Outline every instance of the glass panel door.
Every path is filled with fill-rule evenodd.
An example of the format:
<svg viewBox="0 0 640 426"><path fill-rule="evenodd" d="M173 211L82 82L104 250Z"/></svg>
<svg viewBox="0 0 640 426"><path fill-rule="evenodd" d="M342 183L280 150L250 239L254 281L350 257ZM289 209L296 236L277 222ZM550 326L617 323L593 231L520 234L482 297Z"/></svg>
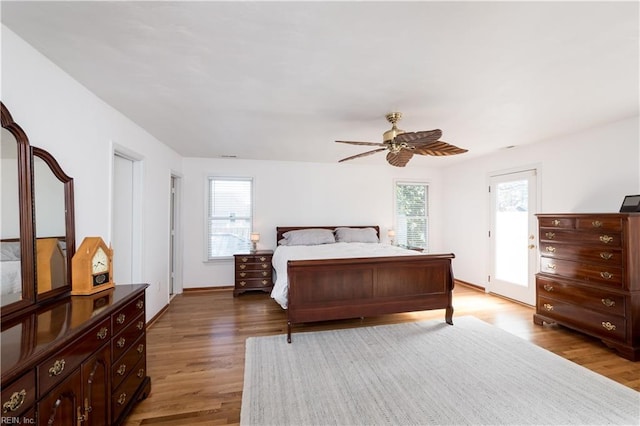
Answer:
<svg viewBox="0 0 640 426"><path fill-rule="evenodd" d="M490 177L491 223L490 235L492 257L489 284L490 291L530 305L535 305L535 277L537 257L537 225L535 216L537 203L536 184L536 173L534 169L525 171L494 176Z"/></svg>

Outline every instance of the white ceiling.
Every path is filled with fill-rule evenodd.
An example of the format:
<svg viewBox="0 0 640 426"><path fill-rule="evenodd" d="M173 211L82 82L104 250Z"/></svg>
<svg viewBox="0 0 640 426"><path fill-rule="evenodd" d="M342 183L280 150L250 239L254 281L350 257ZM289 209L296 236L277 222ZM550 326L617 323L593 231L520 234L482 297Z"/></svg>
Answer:
<svg viewBox="0 0 640 426"><path fill-rule="evenodd" d="M490 153L510 145L528 144L639 114L639 2L214 2L210 1L118 2L15 2L1 1L1 21L98 96L184 156L331 162L369 148L338 144L334 140L381 141L381 134L390 127L383 116L389 111L402 111L404 115L399 127L408 131L443 129L445 141L470 150L457 157L415 157L409 165L435 167ZM384 154L353 160L361 163L384 164Z"/></svg>

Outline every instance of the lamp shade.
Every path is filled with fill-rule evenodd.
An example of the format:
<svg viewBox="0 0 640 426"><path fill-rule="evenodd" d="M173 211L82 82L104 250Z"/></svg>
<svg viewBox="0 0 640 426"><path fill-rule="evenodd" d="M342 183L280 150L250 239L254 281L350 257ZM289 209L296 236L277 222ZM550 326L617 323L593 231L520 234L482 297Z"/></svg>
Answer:
<svg viewBox="0 0 640 426"><path fill-rule="evenodd" d="M258 242L260 239L260 234L258 233L251 233L250 238L251 241L254 242Z"/></svg>

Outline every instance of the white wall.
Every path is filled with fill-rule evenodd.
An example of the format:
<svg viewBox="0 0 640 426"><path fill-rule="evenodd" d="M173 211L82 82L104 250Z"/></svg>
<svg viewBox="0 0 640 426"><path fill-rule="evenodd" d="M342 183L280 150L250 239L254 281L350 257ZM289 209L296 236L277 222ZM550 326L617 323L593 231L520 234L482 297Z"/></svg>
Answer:
<svg viewBox="0 0 640 426"><path fill-rule="evenodd" d="M205 253L204 248L207 232L205 218L206 176L245 176L254 178L254 229L262 235L257 248L264 249L273 249L276 243L275 226L318 225L380 225L382 240L386 240L386 231L393 226L393 195L394 179L416 180L429 183L430 211L430 240L432 252L442 252L442 184L439 170L423 168L403 168L363 165L355 163L329 164L294 162L277 162L219 159L186 158L183 165L184 241L184 288L193 288L215 286L228 286L233 284L233 260L204 263Z"/></svg>
<svg viewBox="0 0 640 426"><path fill-rule="evenodd" d="M111 192L113 144L125 146L143 158L143 255L142 273L143 281L152 284L147 291L147 319L151 318L168 303L170 178L172 170L179 172L182 166L181 157L117 111L98 98L3 25L2 30L2 100L16 121L24 129L32 144L50 152L68 175L74 177L76 233L77 245L87 236L101 236L108 244L111 225Z"/></svg>
<svg viewBox="0 0 640 426"><path fill-rule="evenodd" d="M445 227L444 232L445 250L454 252L456 256L455 275L459 279L485 287L489 269L488 232L489 226L488 177L492 172L527 167L533 165L541 168L539 177L541 213L553 213L618 212L624 195L640 193L639 163L640 153L639 116L573 134L534 144L501 151L447 168L443 173Z"/></svg>

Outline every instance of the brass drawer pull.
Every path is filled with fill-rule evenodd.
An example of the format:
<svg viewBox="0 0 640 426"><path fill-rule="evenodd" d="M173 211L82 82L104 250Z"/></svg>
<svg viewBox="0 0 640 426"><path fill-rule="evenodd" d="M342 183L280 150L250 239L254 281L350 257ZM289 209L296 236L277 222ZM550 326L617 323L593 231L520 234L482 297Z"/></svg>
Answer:
<svg viewBox="0 0 640 426"><path fill-rule="evenodd" d="M267 285L269 281L267 280L262 280L262 284L265 285Z"/></svg>
<svg viewBox="0 0 640 426"><path fill-rule="evenodd" d="M136 327L138 330L142 330L143 329L145 324L144 321L138 321L138 322L136 326Z"/></svg>
<svg viewBox="0 0 640 426"><path fill-rule="evenodd" d="M542 306L548 311L552 311L554 309L553 305L546 303Z"/></svg>
<svg viewBox="0 0 640 426"><path fill-rule="evenodd" d="M142 309L144 306L144 300L140 299L136 304L136 306L138 309Z"/></svg>
<svg viewBox="0 0 640 426"><path fill-rule="evenodd" d="M118 375L123 376L125 374L126 370L126 364L121 364L117 370Z"/></svg>
<svg viewBox="0 0 640 426"><path fill-rule="evenodd" d="M269 265L265 263L264 263L260 265L263 267L261 268L266 269Z"/></svg>
<svg viewBox="0 0 640 426"><path fill-rule="evenodd" d="M239 282L240 286L244 286L246 285L246 281L241 281Z"/></svg>
<svg viewBox="0 0 640 426"><path fill-rule="evenodd" d="M596 228L601 228L603 224L602 222L598 220L594 220L593 222L592 220L592 226Z"/></svg>
<svg viewBox="0 0 640 426"><path fill-rule="evenodd" d="M601 258L605 260L609 260L613 257L613 253L607 252L601 252L600 255Z"/></svg>
<svg viewBox="0 0 640 426"><path fill-rule="evenodd" d="M239 274L241 277L245 277L247 275L246 272L242 272Z"/></svg>
<svg viewBox="0 0 640 426"><path fill-rule="evenodd" d="M57 376L61 374L64 370L65 366L65 361L66 360L62 359L60 360L56 360L53 365L53 366L49 368L48 372L50 377Z"/></svg>
<svg viewBox="0 0 640 426"><path fill-rule="evenodd" d="M551 224L554 226L558 226L560 223L561 222L557 219L553 219L555 220L552 220Z"/></svg>
<svg viewBox="0 0 640 426"><path fill-rule="evenodd" d="M600 276L605 279L612 279L614 275L608 272L600 272Z"/></svg>
<svg viewBox="0 0 640 426"><path fill-rule="evenodd" d="M121 325L122 324L124 323L126 319L126 315L122 313L118 315L116 319L116 322Z"/></svg>
<svg viewBox="0 0 640 426"><path fill-rule="evenodd" d="M7 413L10 411L16 411L24 402L26 398L26 390L22 389L21 391L13 393L8 401L3 404L3 414Z"/></svg>
<svg viewBox="0 0 640 426"><path fill-rule="evenodd" d="M246 257L244 257L242 258L241 259L242 262L247 262L248 260L248 258Z"/></svg>
<svg viewBox="0 0 640 426"><path fill-rule="evenodd" d="M98 331L97 335L96 335L99 340L104 340L106 337L108 333L108 329L107 327L103 327Z"/></svg>
<svg viewBox="0 0 640 426"><path fill-rule="evenodd" d="M263 271L262 274L262 276L266 277L268 274L268 272L267 271Z"/></svg>
<svg viewBox="0 0 640 426"><path fill-rule="evenodd" d="M546 290L546 291L551 292L555 289L554 288L552 285L546 284L542 287Z"/></svg>
<svg viewBox="0 0 640 426"><path fill-rule="evenodd" d="M245 269L246 267L246 265L242 264L244 265L239 265L240 269Z"/></svg>
<svg viewBox="0 0 640 426"><path fill-rule="evenodd" d="M262 256L264 257L260 257L260 261L263 262L266 260L266 257Z"/></svg>
<svg viewBox="0 0 640 426"><path fill-rule="evenodd" d="M556 269L556 265L554 264L549 264L546 266L549 270L550 269L555 271Z"/></svg>
<svg viewBox="0 0 640 426"><path fill-rule="evenodd" d="M145 370L142 368L138 370L137 377L139 378L143 378L145 373Z"/></svg>
<svg viewBox="0 0 640 426"><path fill-rule="evenodd" d="M605 244L607 244L611 242L614 238L610 236L606 235L601 235L599 238L599 240Z"/></svg>
<svg viewBox="0 0 640 426"><path fill-rule="evenodd" d="M126 339L123 337L122 337L117 341L117 345L119 348L123 348L125 345Z"/></svg>
<svg viewBox="0 0 640 426"><path fill-rule="evenodd" d="M117 401L119 405L123 405L126 401L127 397L127 394L125 393L121 393L117 400Z"/></svg>
<svg viewBox="0 0 640 426"><path fill-rule="evenodd" d="M556 252L556 248L553 246L546 246L545 250L550 253L554 253Z"/></svg>
<svg viewBox="0 0 640 426"><path fill-rule="evenodd" d="M548 239L554 239L555 237L555 233L553 232L546 232L545 235Z"/></svg>
<svg viewBox="0 0 640 426"><path fill-rule="evenodd" d="M612 300L608 298L604 299L601 299L602 304L606 306L607 307L611 307L615 306L615 301Z"/></svg>
<svg viewBox="0 0 640 426"><path fill-rule="evenodd" d="M602 327L609 331L614 331L616 330L616 326L610 322L606 321L608 322L603 322L601 323Z"/></svg>
<svg viewBox="0 0 640 426"><path fill-rule="evenodd" d="M137 348L137 352L140 354L142 354L144 350L144 344L139 344Z"/></svg>

